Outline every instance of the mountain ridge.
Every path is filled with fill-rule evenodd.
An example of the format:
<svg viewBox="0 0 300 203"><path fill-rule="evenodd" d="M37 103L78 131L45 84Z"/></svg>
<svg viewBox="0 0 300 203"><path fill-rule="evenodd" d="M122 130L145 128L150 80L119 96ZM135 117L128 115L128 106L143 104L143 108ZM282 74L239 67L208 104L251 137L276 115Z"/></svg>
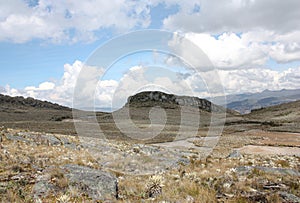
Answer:
<svg viewBox="0 0 300 203"><path fill-rule="evenodd" d="M220 103L221 101L218 97L214 98L214 101L219 105L225 106L230 109L237 111L242 114L247 114L251 112L252 110L281 104L295 101L300 100L300 89L286 89L278 90L274 91L266 89L265 91L254 93L249 93L237 94L227 95L226 98L226 104L222 103Z"/></svg>
<svg viewBox="0 0 300 203"><path fill-rule="evenodd" d="M1 105L0 109L9 108L14 108L18 107L27 108L41 108L46 109L65 110L71 110L71 108L54 103L48 101L44 101L30 97L25 98L22 96L11 97L11 96L0 94L0 101Z"/></svg>

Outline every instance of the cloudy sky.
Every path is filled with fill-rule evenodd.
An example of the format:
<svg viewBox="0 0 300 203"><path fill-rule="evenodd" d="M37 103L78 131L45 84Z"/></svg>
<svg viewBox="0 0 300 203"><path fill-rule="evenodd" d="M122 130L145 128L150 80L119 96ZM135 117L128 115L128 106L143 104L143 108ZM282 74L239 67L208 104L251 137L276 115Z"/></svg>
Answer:
<svg viewBox="0 0 300 203"><path fill-rule="evenodd" d="M116 101L116 106L121 105L126 97L141 90L158 89L179 94L191 94L202 97L207 97L211 96L212 91L207 89L208 79L217 80L224 88L224 94L262 91L266 89L274 90L299 88L300 80L300 0L192 0L188 1L170 0L154 0L150 1L122 0L53 1L45 0L0 0L0 93L14 96L19 95L51 101L70 106L72 105L74 88L78 86L77 79L82 73L84 68L90 69L91 80L96 79L97 87L93 90L96 106L109 107ZM217 72L206 77L189 68L187 61L181 60L172 53L164 53L157 50L146 50L128 54L117 60L108 68L90 61L98 50L107 43L127 33L149 29L158 29L178 34L198 46L209 59ZM148 40L146 36L142 39L120 41L115 47L110 47L110 51L121 50L125 46L134 46ZM188 58L192 54L192 50L186 51L186 47L176 43L176 50ZM171 46L173 38L165 43Z"/></svg>

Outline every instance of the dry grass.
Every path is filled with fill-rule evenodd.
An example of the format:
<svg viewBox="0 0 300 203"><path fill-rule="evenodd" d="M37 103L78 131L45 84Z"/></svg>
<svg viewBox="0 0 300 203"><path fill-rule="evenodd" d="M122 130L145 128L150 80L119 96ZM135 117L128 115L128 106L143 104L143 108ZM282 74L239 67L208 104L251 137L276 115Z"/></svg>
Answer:
<svg viewBox="0 0 300 203"><path fill-rule="evenodd" d="M277 159L276 164L282 166L280 167L288 168L290 165L288 161L284 160L278 160Z"/></svg>
<svg viewBox="0 0 300 203"><path fill-rule="evenodd" d="M223 202L250 202L249 198L245 197L244 194L250 194L256 190L263 191L264 184L270 183L283 184L287 186L287 191L292 194L300 197L300 181L299 177L285 176L274 174L270 174L254 168L251 172L244 177L236 175L231 169L238 166L253 165L260 165L264 161L268 162L272 161L272 157L244 156L244 160L237 158L231 159L209 156L205 159L199 160L197 156L190 156L190 164L187 166L181 166L175 169L159 174L163 180L156 183L152 181L150 176L132 176L119 172L110 171L118 176L118 202L133 202L150 201L157 202L161 201L176 202L217 202L218 200ZM4 193L0 193L0 202L32 202L32 189L35 183L30 178L30 174L37 174L36 170L32 165L45 169L52 167L50 171L50 182L57 188L56 192L41 200L44 202L63 202L67 200L70 202L90 202L90 198L83 194L75 187L70 186L60 166L67 164L74 164L87 166L95 168L100 168L98 164L88 152L84 150L75 150L61 146L56 147L44 145L32 146L22 142L13 142L3 138L2 143L0 169L1 184L4 184ZM280 202L281 199L276 192L266 193L265 198L267 202ZM274 162L276 166L280 165L286 168L291 168L289 161L280 157ZM149 189L151 184L159 187L160 194L156 196L150 195ZM221 194L227 194L228 196L218 199L217 196ZM11 179L16 175L25 177L20 179ZM300 159L294 158L295 162L299 163ZM148 183L148 187L144 186Z"/></svg>

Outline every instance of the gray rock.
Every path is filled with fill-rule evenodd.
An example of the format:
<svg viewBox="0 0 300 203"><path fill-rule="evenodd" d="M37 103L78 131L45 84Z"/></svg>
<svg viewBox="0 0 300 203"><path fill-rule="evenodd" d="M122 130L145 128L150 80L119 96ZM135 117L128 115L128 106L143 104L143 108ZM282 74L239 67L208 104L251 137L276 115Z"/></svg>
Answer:
<svg viewBox="0 0 300 203"><path fill-rule="evenodd" d="M61 137L60 140L64 146L65 145L72 144L69 140L70 139L64 138L66 137Z"/></svg>
<svg viewBox="0 0 300 203"><path fill-rule="evenodd" d="M52 185L47 181L39 181L35 183L33 190L33 195L34 199L37 199L48 196L51 192L53 189L54 191L54 186Z"/></svg>
<svg viewBox="0 0 300 203"><path fill-rule="evenodd" d="M300 176L300 172L296 170L287 168L273 168L267 167L257 166L254 168L256 168L265 172L270 173L276 173L281 175L285 175L298 176L298 177Z"/></svg>
<svg viewBox="0 0 300 203"><path fill-rule="evenodd" d="M292 194L285 192L279 192L279 195L287 202L298 203L300 202L300 198Z"/></svg>
<svg viewBox="0 0 300 203"><path fill-rule="evenodd" d="M159 147L152 146L139 144L135 144L133 147L133 148L137 148L139 149L141 153L148 155L151 155L160 153L160 151Z"/></svg>
<svg viewBox="0 0 300 203"><path fill-rule="evenodd" d="M17 135L12 135L8 134L7 133L6 138L13 141L18 141L30 143L30 141L22 137Z"/></svg>
<svg viewBox="0 0 300 203"><path fill-rule="evenodd" d="M227 157L228 158L237 158L241 157L241 155L239 151L237 150L232 150L234 151L230 153Z"/></svg>
<svg viewBox="0 0 300 203"><path fill-rule="evenodd" d="M50 145L54 146L61 145L61 141L53 135L49 134L45 134L47 135L41 135L41 138L46 140L48 141Z"/></svg>
<svg viewBox="0 0 300 203"><path fill-rule="evenodd" d="M51 192L55 190L55 186L53 185L49 182L50 176L48 174L44 174L37 177L36 182L33 188L33 195L34 199L37 199L42 198L48 196Z"/></svg>
<svg viewBox="0 0 300 203"><path fill-rule="evenodd" d="M188 158L180 157L182 158L178 158L180 159L176 162L175 167L176 168L180 165L186 165L190 164L190 160Z"/></svg>
<svg viewBox="0 0 300 203"><path fill-rule="evenodd" d="M236 172L240 174L247 174L254 168L258 169L267 173L274 173L282 175L286 175L297 176L299 177L300 176L300 172L296 170L292 169L284 168L276 168L260 166L240 166L236 168L235 167Z"/></svg>
<svg viewBox="0 0 300 203"><path fill-rule="evenodd" d="M63 189L65 193L70 186L71 186L76 188L80 193L88 195L91 198L96 201L115 200L117 196L117 178L111 174L100 170L94 169L88 167L71 164L60 167L60 169L64 176L68 181L68 187ZM45 174L38 176L35 184L33 188L33 195L35 199L44 198L51 194L56 194L62 192L62 188L60 188L53 184L50 180L51 176L51 171L55 168L50 167L42 171Z"/></svg>
<svg viewBox="0 0 300 203"><path fill-rule="evenodd" d="M70 184L79 186L81 190L95 200L99 200L114 199L117 197L117 178L111 174L100 170L92 169L91 168L77 165L66 165L62 168L66 170L66 177L70 180Z"/></svg>
<svg viewBox="0 0 300 203"><path fill-rule="evenodd" d="M75 150L76 148L76 144L69 141L70 140L64 137L61 137L60 140L65 147Z"/></svg>

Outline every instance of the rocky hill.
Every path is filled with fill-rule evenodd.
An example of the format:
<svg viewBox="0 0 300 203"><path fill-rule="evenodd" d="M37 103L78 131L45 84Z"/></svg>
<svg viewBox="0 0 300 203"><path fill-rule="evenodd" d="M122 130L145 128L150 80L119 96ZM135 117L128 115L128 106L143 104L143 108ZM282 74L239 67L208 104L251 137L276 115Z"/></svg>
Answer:
<svg viewBox="0 0 300 203"><path fill-rule="evenodd" d="M151 107L157 105L166 108L175 108L179 106L184 106L195 107L208 112L221 112L225 111L225 108L214 104L209 101L205 99L201 99L197 97L185 96L180 96L172 94L168 94L163 92L157 91L144 91L146 92L141 92L129 97L125 106L136 107Z"/></svg>
<svg viewBox="0 0 300 203"><path fill-rule="evenodd" d="M20 109L33 108L37 108L42 109L40 108L46 109L65 110L70 110L70 108L66 107L56 104L47 101L43 101L32 98L31 97L25 98L21 96L13 97L5 95L0 94L0 101L1 107L0 105L0 110L11 109Z"/></svg>
<svg viewBox="0 0 300 203"><path fill-rule="evenodd" d="M271 106L254 110L253 109L251 113L244 116L247 120L254 120L262 122L267 122L273 125L271 127L269 130L278 131L291 132L295 132L299 133L300 131L300 100L292 102L286 103L284 103L279 105Z"/></svg>
<svg viewBox="0 0 300 203"><path fill-rule="evenodd" d="M31 98L17 97L12 97L0 94L0 126L5 126L7 127L24 129L36 131L49 132L58 132L63 133L74 134L75 132L73 122L65 123L57 122L63 120L72 118L72 109L67 107L66 107L46 101L42 101L35 99Z"/></svg>

